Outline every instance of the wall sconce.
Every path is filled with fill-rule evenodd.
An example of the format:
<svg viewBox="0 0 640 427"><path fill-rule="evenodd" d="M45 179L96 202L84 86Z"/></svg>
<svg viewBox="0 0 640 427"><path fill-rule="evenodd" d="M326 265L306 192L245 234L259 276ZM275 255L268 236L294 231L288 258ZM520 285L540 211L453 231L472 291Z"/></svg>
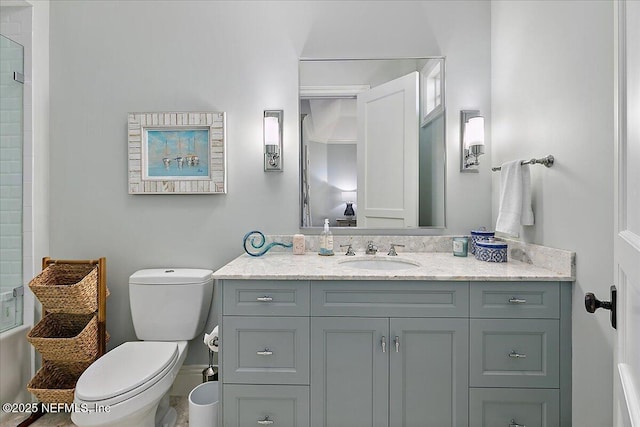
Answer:
<svg viewBox="0 0 640 427"><path fill-rule="evenodd" d="M282 159L283 137L283 110L265 110L264 113L263 123L264 149L264 171L282 171Z"/></svg>
<svg viewBox="0 0 640 427"><path fill-rule="evenodd" d="M479 110L461 110L461 172L479 172L479 156L484 154L484 117L480 116Z"/></svg>

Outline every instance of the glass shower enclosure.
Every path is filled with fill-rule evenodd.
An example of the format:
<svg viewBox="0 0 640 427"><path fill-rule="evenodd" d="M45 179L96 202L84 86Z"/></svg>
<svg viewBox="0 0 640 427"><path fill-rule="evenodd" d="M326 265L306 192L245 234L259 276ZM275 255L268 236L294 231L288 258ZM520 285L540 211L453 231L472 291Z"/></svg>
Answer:
<svg viewBox="0 0 640 427"><path fill-rule="evenodd" d="M23 141L23 119L24 47L4 36L0 35L0 333L23 324Z"/></svg>

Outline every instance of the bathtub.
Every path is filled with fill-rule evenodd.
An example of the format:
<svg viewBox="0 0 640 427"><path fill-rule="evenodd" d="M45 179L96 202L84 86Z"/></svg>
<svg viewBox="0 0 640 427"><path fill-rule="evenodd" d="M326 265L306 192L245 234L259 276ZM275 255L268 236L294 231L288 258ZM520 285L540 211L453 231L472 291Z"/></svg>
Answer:
<svg viewBox="0 0 640 427"><path fill-rule="evenodd" d="M33 354L33 349L25 337L32 326L27 325L23 325L0 334L0 373L0 402L4 403L25 402L31 402L31 394L26 390L26 386L31 378ZM0 411L0 422L13 414Z"/></svg>

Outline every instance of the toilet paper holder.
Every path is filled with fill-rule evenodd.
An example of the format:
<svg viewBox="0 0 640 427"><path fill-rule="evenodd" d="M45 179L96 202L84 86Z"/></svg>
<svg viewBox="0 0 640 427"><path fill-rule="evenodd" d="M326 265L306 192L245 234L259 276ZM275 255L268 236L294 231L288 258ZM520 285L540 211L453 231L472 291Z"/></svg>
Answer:
<svg viewBox="0 0 640 427"><path fill-rule="evenodd" d="M218 381L218 365L214 363L214 353L210 348L208 352L209 354L209 365L202 372L202 381L203 383L211 381Z"/></svg>

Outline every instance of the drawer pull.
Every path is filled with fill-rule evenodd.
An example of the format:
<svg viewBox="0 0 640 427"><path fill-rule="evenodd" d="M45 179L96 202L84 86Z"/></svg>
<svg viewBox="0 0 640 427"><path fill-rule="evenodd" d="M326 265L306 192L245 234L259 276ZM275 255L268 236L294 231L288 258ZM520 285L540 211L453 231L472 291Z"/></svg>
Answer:
<svg viewBox="0 0 640 427"><path fill-rule="evenodd" d="M514 421L516 420L512 419L510 422L509 427L526 427L525 425L521 425Z"/></svg>
<svg viewBox="0 0 640 427"><path fill-rule="evenodd" d="M526 358L527 356L526 354L522 354L515 352L517 351L513 351L507 355L511 358L517 359Z"/></svg>
<svg viewBox="0 0 640 427"><path fill-rule="evenodd" d="M257 301L262 302L271 302L273 301L273 297L269 296L265 296L261 297L257 297Z"/></svg>
<svg viewBox="0 0 640 427"><path fill-rule="evenodd" d="M527 301L528 300L515 297L511 297L509 300L509 303L514 304L526 304Z"/></svg>
<svg viewBox="0 0 640 427"><path fill-rule="evenodd" d="M381 341L382 352L385 353L386 353L386 337L384 336L382 336Z"/></svg>
<svg viewBox="0 0 640 427"><path fill-rule="evenodd" d="M257 355L264 356L268 356L273 355L273 352L267 348L266 348L262 351L260 351L256 352Z"/></svg>
<svg viewBox="0 0 640 427"><path fill-rule="evenodd" d="M272 419L271 421L267 415L263 420L259 420L256 422L260 425L270 425L274 424L274 421Z"/></svg>

